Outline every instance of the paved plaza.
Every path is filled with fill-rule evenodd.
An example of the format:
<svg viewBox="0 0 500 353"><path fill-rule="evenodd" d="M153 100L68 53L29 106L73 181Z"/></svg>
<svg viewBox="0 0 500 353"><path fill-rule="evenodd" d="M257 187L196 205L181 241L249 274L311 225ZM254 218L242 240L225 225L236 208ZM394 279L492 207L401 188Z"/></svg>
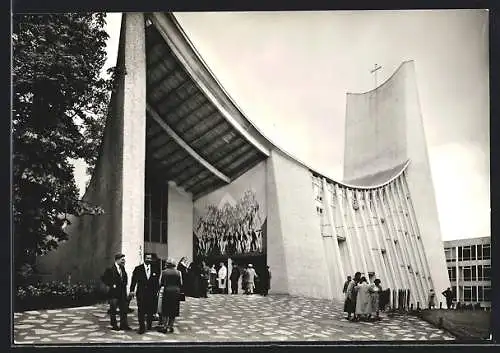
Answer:
<svg viewBox="0 0 500 353"><path fill-rule="evenodd" d="M138 334L137 308L134 301L130 304L135 311L129 315L129 323L134 331L112 331L109 323L108 306L104 304L86 307L52 310L32 311L14 314L14 338L16 344L106 343L169 342L219 342L280 341L356 341L375 340L384 341L405 340L409 341L430 340L453 340L454 337L424 321L409 315L383 316L380 322L360 322L354 323L346 320L342 308L342 303L325 300L286 296L210 295L208 299L187 297L185 302L181 302L181 316L176 320L174 333L166 334L157 331L153 322L153 330L142 335Z"/></svg>

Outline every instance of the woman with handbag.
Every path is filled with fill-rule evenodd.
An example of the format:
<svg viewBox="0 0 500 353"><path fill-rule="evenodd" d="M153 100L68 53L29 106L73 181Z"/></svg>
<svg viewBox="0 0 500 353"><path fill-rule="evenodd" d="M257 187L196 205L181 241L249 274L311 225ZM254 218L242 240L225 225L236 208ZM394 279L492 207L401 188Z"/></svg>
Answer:
<svg viewBox="0 0 500 353"><path fill-rule="evenodd" d="M166 333L172 333L175 317L179 316L180 312L181 289L182 285L182 276L180 271L175 268L175 262L173 259L169 258L166 263L166 268L162 273L160 279L160 290L159 295L160 297L159 302L161 302L161 314L165 327L160 331Z"/></svg>

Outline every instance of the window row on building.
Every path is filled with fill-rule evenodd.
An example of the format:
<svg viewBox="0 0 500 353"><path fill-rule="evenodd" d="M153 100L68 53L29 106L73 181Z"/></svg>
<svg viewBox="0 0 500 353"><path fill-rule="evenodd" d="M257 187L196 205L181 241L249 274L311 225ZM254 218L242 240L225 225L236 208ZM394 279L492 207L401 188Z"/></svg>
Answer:
<svg viewBox="0 0 500 353"><path fill-rule="evenodd" d="M491 265L474 265L470 266L462 266L458 267L458 270L460 275L458 279L460 281L487 281L491 280ZM457 281L457 267L452 267L448 267L448 273L450 281Z"/></svg>
<svg viewBox="0 0 500 353"><path fill-rule="evenodd" d="M458 246L458 261L486 260L491 260L491 244L475 244L477 245ZM446 248L445 249L446 262L454 262L457 260L456 247Z"/></svg>
<svg viewBox="0 0 500 353"><path fill-rule="evenodd" d="M459 286L459 302L491 302L491 286ZM456 293L457 287L452 287L453 298L456 298Z"/></svg>

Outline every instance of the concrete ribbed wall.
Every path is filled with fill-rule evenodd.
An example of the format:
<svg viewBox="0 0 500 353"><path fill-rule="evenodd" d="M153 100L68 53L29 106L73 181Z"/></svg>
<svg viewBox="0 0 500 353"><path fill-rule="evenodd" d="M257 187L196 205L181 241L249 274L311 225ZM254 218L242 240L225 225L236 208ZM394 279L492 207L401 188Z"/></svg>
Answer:
<svg viewBox="0 0 500 353"><path fill-rule="evenodd" d="M413 209L405 191L405 177L402 169L395 178L384 185L373 189L350 188L314 175L313 180L317 210L317 221L321 226L334 297L342 298L341 288L346 275L353 275L358 271L371 282L376 278L381 279L383 288L410 290L410 303L416 307L418 302L422 306L426 301L426 296L430 288L430 271L423 248L423 242L419 235Z"/></svg>

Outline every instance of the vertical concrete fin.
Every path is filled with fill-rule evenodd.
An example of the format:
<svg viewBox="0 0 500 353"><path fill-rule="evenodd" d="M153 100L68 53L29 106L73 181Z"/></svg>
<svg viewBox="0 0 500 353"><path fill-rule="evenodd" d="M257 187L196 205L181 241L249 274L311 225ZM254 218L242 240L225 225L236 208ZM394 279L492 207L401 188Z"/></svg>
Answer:
<svg viewBox="0 0 500 353"><path fill-rule="evenodd" d="M337 234L337 228L335 222L335 218L333 214L334 207L333 202L333 185L327 183L325 178L322 178L323 186L323 199L325 203L326 214L332 235L330 239L326 239L328 243L324 245L329 247L329 249L333 251L333 261L327 258L327 263L332 265L329 270L333 274L331 284L334 297L342 298L342 294L339 289L341 288L346 278L346 274L340 253L340 249Z"/></svg>
<svg viewBox="0 0 500 353"><path fill-rule="evenodd" d="M143 13L124 13L122 31L124 33L123 42L119 45L123 45L123 61L125 72L123 72L123 86L118 89L123 90L122 115L123 122L122 176L122 210L121 214L122 230L121 236L122 240L121 251L126 257L126 269L130 276L133 268L142 262L142 255L144 251L144 197L145 175L146 117L146 60L145 23Z"/></svg>
<svg viewBox="0 0 500 353"><path fill-rule="evenodd" d="M323 237L326 258L329 269L331 284L332 295L338 299L342 299L343 293L340 291L346 278L346 274L343 265L338 242L335 222L333 214L332 193L329 187L334 187L327 183L325 178L321 178L323 187L323 199L325 207L327 219L331 233L331 237Z"/></svg>
<svg viewBox="0 0 500 353"><path fill-rule="evenodd" d="M270 209L269 216L280 218L281 234L272 234L273 230L269 231L269 239L276 237L269 241L268 257L271 262L274 256L272 249L272 242L281 240L282 244L274 244L274 250L283 246L285 259L282 263L286 266L288 282L288 294L332 299L329 275L325 276L328 272L320 225L315 209L312 182L312 175L309 170L279 152L273 151L270 158L273 167L274 179L269 181L270 188L276 191L276 196L272 195L274 200L269 204L276 202L277 210Z"/></svg>
<svg viewBox="0 0 500 353"><path fill-rule="evenodd" d="M93 174L83 197L85 201L103 208L105 215L93 216L70 217L71 224L65 229L69 236L68 241L61 243L56 251L52 251L46 256L37 257L37 264L40 271L47 274L46 279L66 281L71 274L71 281L99 282L104 269L114 263L113 255L122 251L123 207L123 151L124 106L125 94L123 89L125 80L122 74L117 77L116 91L112 94L102 140L99 150L99 154ZM125 15L122 20L117 61L117 68L124 67L125 60L126 26Z"/></svg>
<svg viewBox="0 0 500 353"><path fill-rule="evenodd" d="M288 281L288 277L284 247L284 238L281 215L280 208L280 204L278 200L278 181L276 175L275 156L276 152L273 151L267 160L266 165L267 172L266 173L267 201L268 199L267 208L268 219L267 226L267 262L272 272L272 284L270 293L289 294Z"/></svg>
<svg viewBox="0 0 500 353"><path fill-rule="evenodd" d="M169 183L168 196L168 212L167 217L168 241L167 245L168 249L168 256L173 258L178 262L183 256L187 257L189 261L193 261L193 230L194 216L192 195Z"/></svg>
<svg viewBox="0 0 500 353"><path fill-rule="evenodd" d="M428 263L431 270L432 285L436 291L441 291L450 286L445 258L437 207L431 169L429 161L427 145L416 83L414 62L407 62L404 68L405 95L406 99L405 109L406 123L407 153L411 163L405 173L408 187L417 222Z"/></svg>

